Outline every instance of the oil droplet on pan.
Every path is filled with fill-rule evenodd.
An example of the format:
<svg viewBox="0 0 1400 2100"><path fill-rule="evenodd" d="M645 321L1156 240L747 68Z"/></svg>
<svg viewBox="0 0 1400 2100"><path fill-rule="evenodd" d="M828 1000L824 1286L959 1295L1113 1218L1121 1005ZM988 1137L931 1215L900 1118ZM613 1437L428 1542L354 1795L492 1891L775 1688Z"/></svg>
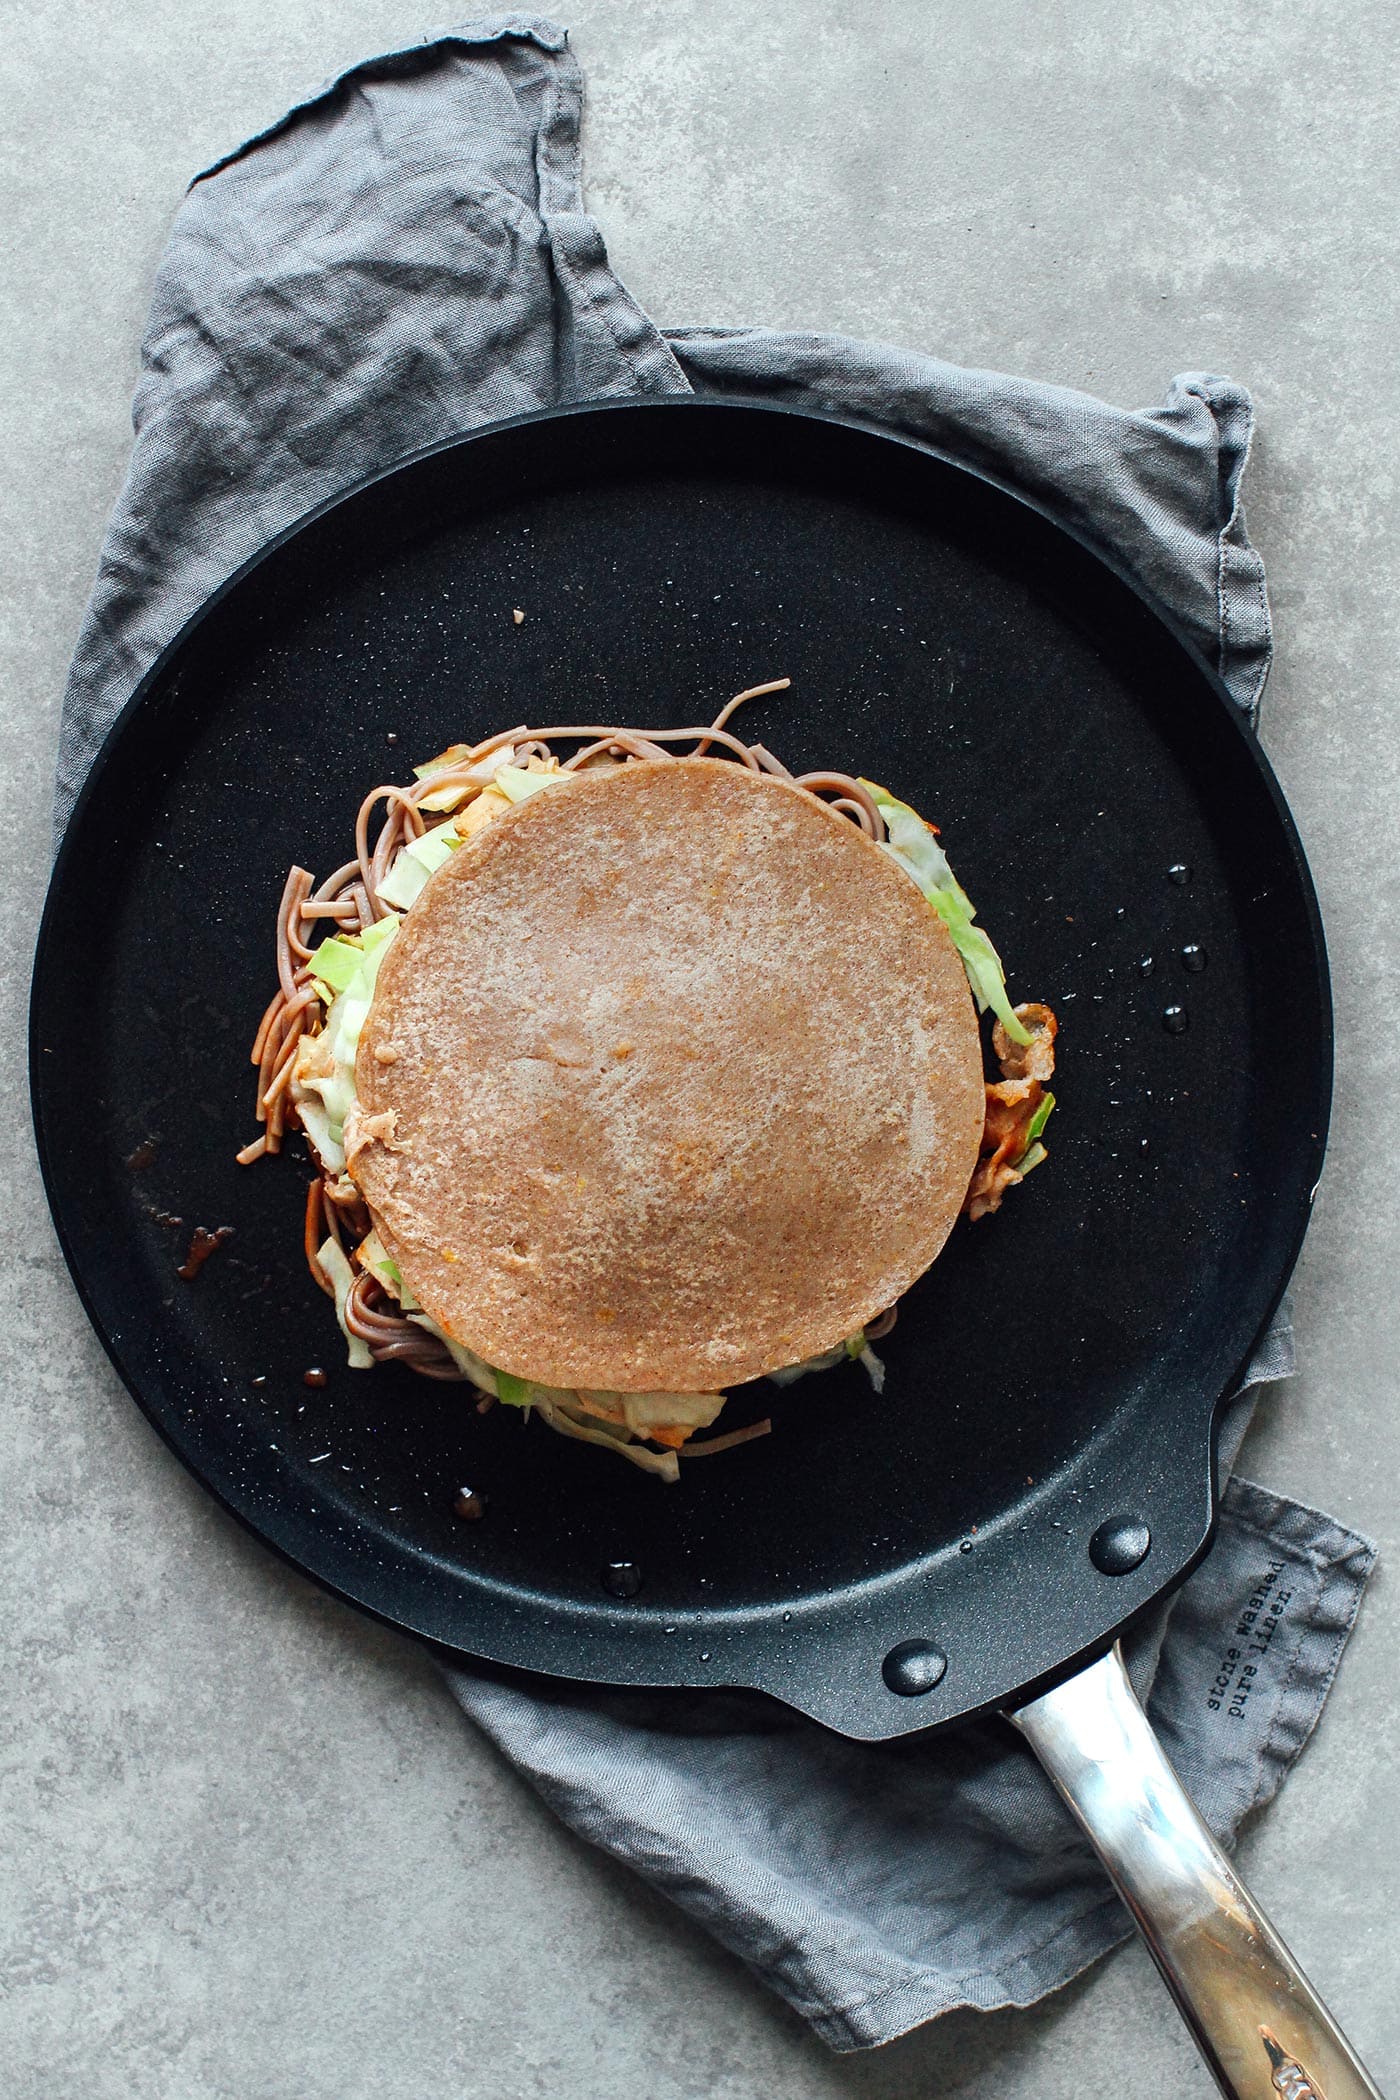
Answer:
<svg viewBox="0 0 1400 2100"><path fill-rule="evenodd" d="M1182 1034L1189 1026L1189 1017L1187 1011L1183 1006L1173 1004L1165 1009L1162 1017L1164 1029L1171 1034Z"/></svg>
<svg viewBox="0 0 1400 2100"><path fill-rule="evenodd" d="M612 1596L623 1599L635 1596L642 1587L642 1573L638 1564L629 1560L618 1560L606 1564L601 1577L603 1587Z"/></svg>

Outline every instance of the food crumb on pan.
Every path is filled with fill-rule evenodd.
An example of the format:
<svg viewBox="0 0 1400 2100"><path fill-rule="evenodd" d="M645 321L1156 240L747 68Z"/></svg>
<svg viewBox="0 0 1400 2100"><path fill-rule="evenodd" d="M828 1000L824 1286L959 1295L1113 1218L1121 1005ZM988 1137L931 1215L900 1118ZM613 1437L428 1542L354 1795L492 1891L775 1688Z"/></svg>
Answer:
<svg viewBox="0 0 1400 2100"><path fill-rule="evenodd" d="M177 1268L176 1274L185 1281L194 1281L211 1255L233 1235L234 1227L225 1225L212 1231L201 1226L195 1227L185 1260Z"/></svg>

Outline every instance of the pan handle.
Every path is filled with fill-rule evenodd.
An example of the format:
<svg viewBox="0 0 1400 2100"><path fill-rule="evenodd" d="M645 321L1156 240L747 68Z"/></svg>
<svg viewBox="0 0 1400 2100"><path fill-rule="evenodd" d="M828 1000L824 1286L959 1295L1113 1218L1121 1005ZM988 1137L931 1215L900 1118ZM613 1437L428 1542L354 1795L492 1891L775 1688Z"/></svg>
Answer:
<svg viewBox="0 0 1400 2100"><path fill-rule="evenodd" d="M1379 2100L1378 2089L1195 1810L1150 1727L1116 1647L1075 1676L1007 1715L1028 1742L1092 1842L1139 1929L1213 2075L1230 2100Z"/></svg>

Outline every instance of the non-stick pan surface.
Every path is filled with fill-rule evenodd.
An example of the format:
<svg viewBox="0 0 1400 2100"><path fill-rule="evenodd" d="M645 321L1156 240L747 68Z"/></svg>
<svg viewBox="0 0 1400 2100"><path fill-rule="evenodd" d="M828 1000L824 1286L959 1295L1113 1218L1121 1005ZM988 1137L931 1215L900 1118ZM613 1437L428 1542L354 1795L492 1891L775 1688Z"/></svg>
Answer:
<svg viewBox="0 0 1400 2100"><path fill-rule="evenodd" d="M88 1311L132 1394L193 1472L263 1539L346 1598L451 1647L534 1669L619 1682L759 1685L841 1730L878 1738L990 1705L1094 1647L1198 1558L1212 1524L1211 1420L1277 1300L1299 1245L1322 1157L1330 1082L1330 1013L1320 924L1298 841L1269 770L1213 675L1103 560L1029 505L924 451L850 425L754 405L682 400L531 418L456 442L355 493L273 548L234 581L166 653L111 735L64 842L40 939L33 1003L34 1096L43 1168L63 1245ZM706 718L738 687L782 674L792 690L753 708L746 725L797 768L832 765L880 778L933 819L1005 960L1014 997L1049 999L1063 1022L1049 1163L989 1221L959 1228L883 1345L889 1384L877 1399L858 1368L735 1395L725 1424L771 1411L775 1433L662 1483L503 1409L478 1417L469 1391L394 1370L353 1374L299 1251L304 1174L295 1155L240 1170L233 1153L253 1133L249 1040L271 990L272 919L287 865L338 865L361 794L446 744L529 718L673 726ZM936 1644L948 1668L920 1697L890 1688L884 1659L909 1640ZM1151 1532L1146 1557L1115 1574L1099 1528L1127 1516ZM178 1278L194 1226L235 1228L193 1282ZM641 1573L635 1596L611 1595L606 1570L625 1561ZM462 1484L486 1497L480 1522L453 1515ZM869 1027L880 1027L881 984L869 982Z"/></svg>

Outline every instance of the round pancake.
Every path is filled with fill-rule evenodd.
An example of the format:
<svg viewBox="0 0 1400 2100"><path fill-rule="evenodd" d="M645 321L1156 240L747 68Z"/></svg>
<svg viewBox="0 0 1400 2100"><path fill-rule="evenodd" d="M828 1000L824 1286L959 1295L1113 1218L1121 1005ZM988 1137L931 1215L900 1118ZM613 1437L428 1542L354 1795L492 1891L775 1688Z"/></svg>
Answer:
<svg viewBox="0 0 1400 2100"><path fill-rule="evenodd" d="M899 1297L935 1258L958 1215L976 1162L984 1114L982 1048L965 972L947 930L905 873L852 823L794 786L722 759L632 763L540 792L485 827L432 876L385 956L357 1058L360 1110L350 1166L413 1293L449 1333L499 1368L544 1385L620 1391L716 1390L833 1348Z"/></svg>

